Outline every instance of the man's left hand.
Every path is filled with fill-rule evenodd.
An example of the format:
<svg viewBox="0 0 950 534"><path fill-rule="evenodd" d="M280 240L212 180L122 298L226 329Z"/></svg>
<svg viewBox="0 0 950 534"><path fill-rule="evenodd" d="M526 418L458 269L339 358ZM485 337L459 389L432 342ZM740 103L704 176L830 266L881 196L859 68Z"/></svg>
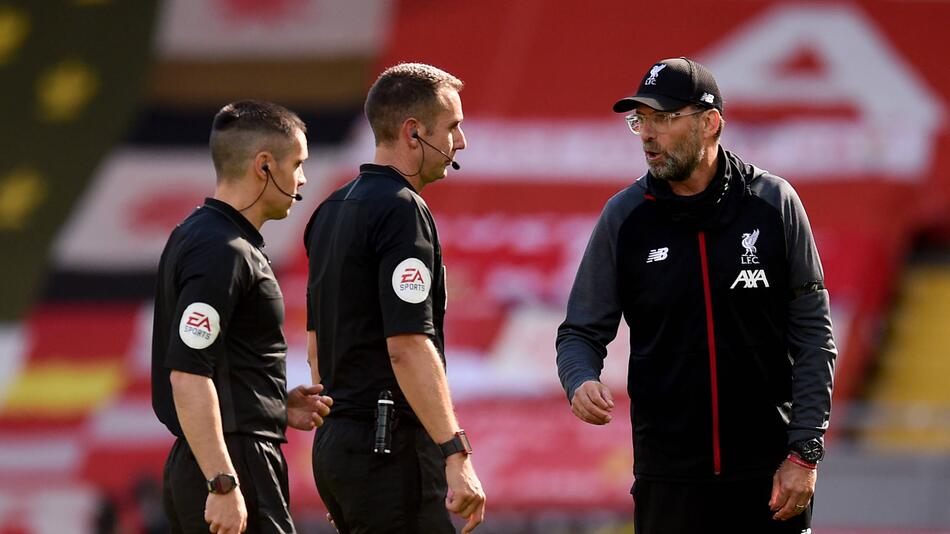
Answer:
<svg viewBox="0 0 950 534"><path fill-rule="evenodd" d="M806 510L814 493L817 479L817 469L811 469L796 464L786 459L780 466L773 478L773 485L771 497L769 504L771 510L775 512L773 518L777 520L787 520L801 513Z"/></svg>
<svg viewBox="0 0 950 534"><path fill-rule="evenodd" d="M320 394L323 390L322 384L307 386L298 386L288 392L287 417L288 425L299 430L309 431L322 426L325 417L330 413L330 409L333 403L332 398Z"/></svg>

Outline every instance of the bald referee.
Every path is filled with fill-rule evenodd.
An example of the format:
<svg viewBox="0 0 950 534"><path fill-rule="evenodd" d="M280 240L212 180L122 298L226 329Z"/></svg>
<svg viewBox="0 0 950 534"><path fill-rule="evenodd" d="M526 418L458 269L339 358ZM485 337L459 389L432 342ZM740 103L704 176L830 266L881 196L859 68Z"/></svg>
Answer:
<svg viewBox="0 0 950 534"><path fill-rule="evenodd" d="M218 182L213 194L172 232L160 261L154 316L152 364L153 407L158 417L177 438L165 463L163 505L174 533L294 533L295 529L289 513L287 467L281 449L287 424L304 431L321 425L332 401L321 395L322 385L300 386L287 393L285 371L286 343L281 329L284 318L283 297L266 254L260 228L268 220L285 218L306 182L302 166L308 156L305 125L292 111L268 102L243 101L227 105L214 117L210 145Z"/></svg>

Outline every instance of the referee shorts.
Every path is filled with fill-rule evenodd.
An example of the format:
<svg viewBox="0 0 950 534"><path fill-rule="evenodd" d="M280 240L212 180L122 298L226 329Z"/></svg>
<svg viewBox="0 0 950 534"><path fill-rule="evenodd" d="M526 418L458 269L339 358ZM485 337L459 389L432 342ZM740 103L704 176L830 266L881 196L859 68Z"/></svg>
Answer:
<svg viewBox="0 0 950 534"><path fill-rule="evenodd" d="M225 441L232 462L235 468L248 513L246 534L292 534L296 531L289 512L289 489L286 462L278 444L250 436L236 435L225 435ZM175 442L169 454L164 468L163 505L173 534L208 534L210 525L204 520L204 511L208 494L206 479L185 439L179 438Z"/></svg>
<svg viewBox="0 0 950 534"><path fill-rule="evenodd" d="M635 530L637 534L711 534L720 533L791 534L809 534L814 499L802 513L786 521L772 520L774 513L769 507L772 487L772 475L745 480L701 482L697 483L637 480L633 488Z"/></svg>
<svg viewBox="0 0 950 534"><path fill-rule="evenodd" d="M313 471L318 491L333 519L340 534L354 534L413 533L438 534L455 532L445 505L447 490L444 459L438 447L421 426L410 424L399 425L393 430L391 454L386 455L374 454L373 449L375 426L369 421L330 416L316 433L313 450Z"/></svg>

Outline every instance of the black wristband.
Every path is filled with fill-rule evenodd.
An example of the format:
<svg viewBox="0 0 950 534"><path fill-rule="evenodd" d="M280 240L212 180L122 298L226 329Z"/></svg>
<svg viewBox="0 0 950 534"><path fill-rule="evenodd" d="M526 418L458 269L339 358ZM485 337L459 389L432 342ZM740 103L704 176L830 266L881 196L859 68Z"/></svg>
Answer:
<svg viewBox="0 0 950 534"><path fill-rule="evenodd" d="M459 430L452 439L439 445L444 458L446 458L454 454L463 453L467 456L473 453L471 445L464 430Z"/></svg>

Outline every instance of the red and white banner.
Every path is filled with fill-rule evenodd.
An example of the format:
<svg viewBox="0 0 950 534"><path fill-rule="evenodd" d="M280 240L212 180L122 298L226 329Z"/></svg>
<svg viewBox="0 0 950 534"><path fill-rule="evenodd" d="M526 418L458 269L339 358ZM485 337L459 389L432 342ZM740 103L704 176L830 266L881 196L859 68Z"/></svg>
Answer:
<svg viewBox="0 0 950 534"><path fill-rule="evenodd" d="M170 0L162 2L157 35L157 54L164 59L230 60L265 59L269 57L290 58L372 57L380 53L388 31L392 3L385 0L348 0L344 2L331 0Z"/></svg>
<svg viewBox="0 0 950 534"><path fill-rule="evenodd" d="M114 152L107 158L54 243L53 257L58 268L99 272L141 272L156 269L164 245L173 229L208 197L214 194L215 174L208 149L122 149ZM302 251L301 234L311 212L325 195L329 182L326 176L327 169L336 165L334 155L315 151L305 165L305 172L311 179L301 190L304 200L295 203L287 219L265 223L261 232L266 242L268 255L277 263Z"/></svg>

